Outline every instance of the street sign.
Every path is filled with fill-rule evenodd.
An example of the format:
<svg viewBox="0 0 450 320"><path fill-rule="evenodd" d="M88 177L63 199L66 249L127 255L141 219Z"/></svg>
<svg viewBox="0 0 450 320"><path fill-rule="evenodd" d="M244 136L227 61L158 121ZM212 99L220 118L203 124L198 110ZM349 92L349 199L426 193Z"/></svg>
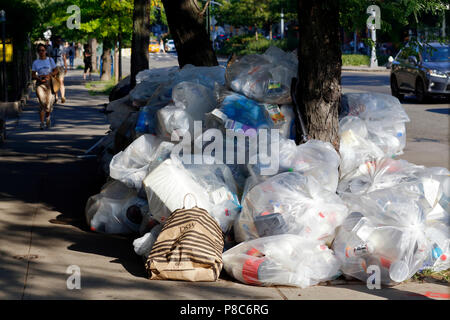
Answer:
<svg viewBox="0 0 450 320"><path fill-rule="evenodd" d="M52 30L47 30L47 31L43 33L45 39L48 40L50 39L52 34L51 31Z"/></svg>

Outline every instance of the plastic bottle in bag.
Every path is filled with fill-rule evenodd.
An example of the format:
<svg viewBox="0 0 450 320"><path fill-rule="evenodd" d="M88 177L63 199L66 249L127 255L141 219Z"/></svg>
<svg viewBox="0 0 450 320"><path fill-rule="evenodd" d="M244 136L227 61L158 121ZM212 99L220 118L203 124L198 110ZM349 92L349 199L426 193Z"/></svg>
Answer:
<svg viewBox="0 0 450 320"><path fill-rule="evenodd" d="M242 267L242 277L246 283L251 284L259 285L263 284L278 283L289 284L289 273L284 270L275 262L265 257L256 249L252 248L246 253L247 255L256 257L257 258L250 257L243 262Z"/></svg>
<svg viewBox="0 0 450 320"><path fill-rule="evenodd" d="M149 133L154 135L157 134L157 125L156 112L161 108L157 106L144 106L140 111L138 117L137 123L135 129L136 133Z"/></svg>
<svg viewBox="0 0 450 320"><path fill-rule="evenodd" d="M257 129L264 128L270 128L273 126L271 120L267 117L264 109L261 105L254 101L249 99L244 96L236 94L233 94L226 96L222 103L221 110L227 117L231 119Z"/></svg>

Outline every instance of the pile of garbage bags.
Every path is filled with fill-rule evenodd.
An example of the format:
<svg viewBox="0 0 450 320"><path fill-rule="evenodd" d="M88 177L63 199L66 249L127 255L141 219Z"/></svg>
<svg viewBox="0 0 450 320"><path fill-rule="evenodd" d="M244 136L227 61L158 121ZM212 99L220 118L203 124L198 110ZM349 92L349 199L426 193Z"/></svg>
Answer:
<svg viewBox="0 0 450 320"><path fill-rule="evenodd" d="M366 281L373 266L380 268L382 284L391 285L404 281L423 269L444 270L449 268L449 224L450 174L446 168L428 168L393 158L402 154L406 141L405 123L410 120L397 98L377 93L343 93L340 111L340 148L338 153L330 143L312 139L301 145L295 145L295 126L290 94L291 79L297 75L297 57L272 46L264 54L243 56L227 67L196 67L188 64L180 70L176 68L146 70L138 74L136 87L125 97L110 103L106 108L112 129L103 143L102 165L109 178L100 193L89 198L86 205L86 219L92 231L134 236L134 251L146 261L170 213L185 206L197 206L206 210L216 221L223 233L225 244L223 259L225 271L239 281L252 285L290 285L304 288L345 275Z"/></svg>

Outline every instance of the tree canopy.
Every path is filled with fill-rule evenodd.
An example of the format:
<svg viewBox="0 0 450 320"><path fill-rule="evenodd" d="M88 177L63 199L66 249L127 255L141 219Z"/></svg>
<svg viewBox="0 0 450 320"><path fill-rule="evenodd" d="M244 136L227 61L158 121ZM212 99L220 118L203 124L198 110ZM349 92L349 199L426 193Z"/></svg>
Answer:
<svg viewBox="0 0 450 320"><path fill-rule="evenodd" d="M53 34L57 34L68 40L85 42L90 38L96 38L102 42L110 42L116 39L120 29L122 33L122 37L125 42L130 43L131 41L133 22L133 0L12 0L18 2L26 2L31 4L39 10L39 14L36 14L38 20L33 29L32 36L35 40L43 37L43 32L50 28ZM163 24L167 25L167 20L161 0L151 0L150 21L158 21ZM67 12L67 8L72 5L77 5L80 9L81 22L80 29L71 29L67 27L66 22L73 13Z"/></svg>

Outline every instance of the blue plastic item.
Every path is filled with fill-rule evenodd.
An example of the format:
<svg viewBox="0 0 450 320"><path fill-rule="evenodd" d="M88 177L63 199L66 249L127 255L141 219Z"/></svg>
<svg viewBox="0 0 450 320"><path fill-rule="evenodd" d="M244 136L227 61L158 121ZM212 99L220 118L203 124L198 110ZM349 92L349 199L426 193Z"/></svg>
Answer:
<svg viewBox="0 0 450 320"><path fill-rule="evenodd" d="M220 110L229 118L244 124L258 129L263 128L269 128L273 127L273 123L266 115L264 107L256 102L241 95L237 94L231 94L226 97L223 101Z"/></svg>
<svg viewBox="0 0 450 320"><path fill-rule="evenodd" d="M154 107L150 106L145 106L140 110L137 122L135 129L136 132L153 134L155 135L157 134L156 129L157 125L156 112L157 112L159 108Z"/></svg>

